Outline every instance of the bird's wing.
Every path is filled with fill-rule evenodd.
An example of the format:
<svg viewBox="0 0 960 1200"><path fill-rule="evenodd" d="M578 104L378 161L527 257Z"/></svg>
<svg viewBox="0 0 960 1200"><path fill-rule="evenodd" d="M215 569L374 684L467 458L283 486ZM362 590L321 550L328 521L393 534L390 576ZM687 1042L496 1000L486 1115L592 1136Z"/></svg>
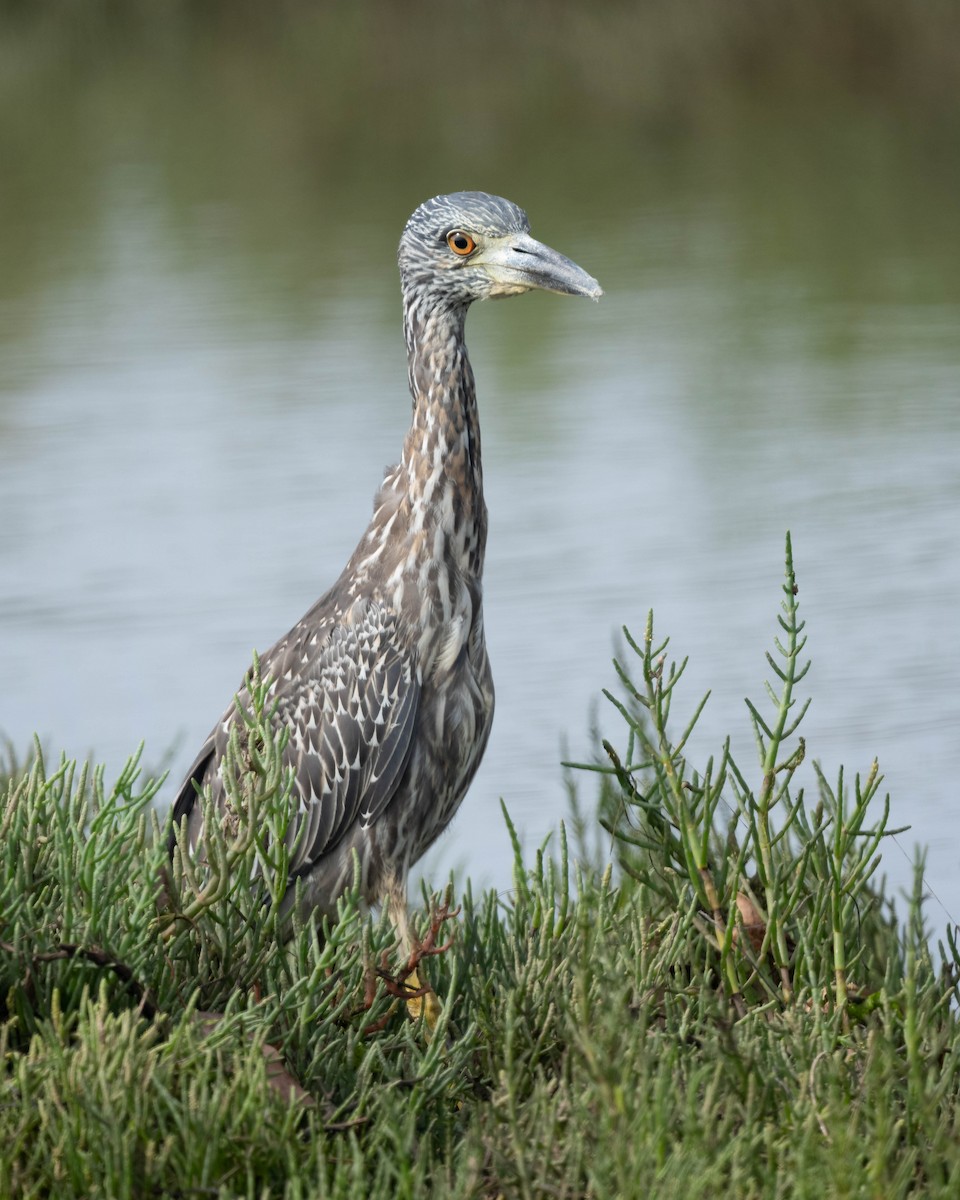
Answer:
<svg viewBox="0 0 960 1200"><path fill-rule="evenodd" d="M286 668L277 685L278 718L290 731L284 759L293 767L298 806L288 840L296 843L290 864L291 877L306 870L325 853L332 849L358 820L364 828L375 821L393 797L409 759L420 698L420 684L413 655L405 649L395 614L376 603L357 606L353 613L333 626L318 656L308 642L302 645L300 671L285 653Z"/></svg>
<svg viewBox="0 0 960 1200"><path fill-rule="evenodd" d="M375 821L392 799L409 760L420 697L420 684L415 657L405 646L396 614L380 604L360 602L336 621L301 623L261 658L261 675L272 680L268 702L276 703L275 729L289 731L283 761L293 769L296 806L286 839L294 848L289 867L290 877L307 872L315 861L334 848L356 821L364 827ZM185 779L172 809L175 826L194 809L198 786L216 780L237 710L232 705L207 739ZM239 697L242 704L248 698L245 687ZM175 843L172 833L169 843L171 854Z"/></svg>

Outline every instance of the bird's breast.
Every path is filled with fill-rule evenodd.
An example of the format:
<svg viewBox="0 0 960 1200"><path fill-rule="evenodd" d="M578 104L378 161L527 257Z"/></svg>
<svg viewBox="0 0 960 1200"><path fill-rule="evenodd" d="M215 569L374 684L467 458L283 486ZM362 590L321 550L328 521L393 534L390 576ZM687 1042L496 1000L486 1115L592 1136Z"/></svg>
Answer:
<svg viewBox="0 0 960 1200"><path fill-rule="evenodd" d="M441 557L426 564L418 579L417 592L419 601L418 626L418 658L424 678L440 683L464 669L476 671L481 667L480 661L472 662L471 648L481 650L484 656L482 628L481 586L478 580L469 579L453 564Z"/></svg>

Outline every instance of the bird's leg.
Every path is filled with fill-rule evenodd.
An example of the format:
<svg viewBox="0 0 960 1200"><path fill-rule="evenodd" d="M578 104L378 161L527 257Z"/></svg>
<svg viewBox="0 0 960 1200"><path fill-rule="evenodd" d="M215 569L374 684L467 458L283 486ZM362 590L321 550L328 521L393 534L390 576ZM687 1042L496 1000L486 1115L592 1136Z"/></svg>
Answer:
<svg viewBox="0 0 960 1200"><path fill-rule="evenodd" d="M440 1002L429 982L421 982L419 968L423 959L446 952L453 943L454 937L439 945L438 938L445 923L459 915L460 908L451 909L449 895L431 910L430 926L422 942L412 929L406 904L406 889L397 877L392 877L384 891L384 899L391 922L397 931L399 943L406 956L406 962L399 972L391 972L388 953L384 950L378 967L368 970L363 1001L352 1016L369 1010L375 1002L377 980L381 981L387 994L405 1002L410 1016L415 1020L423 1016L430 1031L435 1028L442 1010ZM368 1035L380 1032L387 1024L396 1008L392 1007L382 1018L364 1027L364 1033Z"/></svg>
<svg viewBox="0 0 960 1200"><path fill-rule="evenodd" d="M392 872L386 883L385 894L389 918L398 936L401 949L405 953L410 954L416 942L416 936L412 930L407 906L406 881Z"/></svg>
<svg viewBox="0 0 960 1200"><path fill-rule="evenodd" d="M407 962L399 978L388 978L382 968L378 975L386 982L388 990L406 1000L408 1012L415 1020L423 1015L430 1029L434 1028L440 1016L441 1006L436 994L427 982L422 984L418 970L423 959L443 953L453 944L453 938L441 945L437 944L438 935L446 921L455 917L461 909L450 910L449 897L431 912L431 926L421 942L411 928L407 906L405 881L393 875L388 882L386 890L388 909L391 921L398 933L401 946L407 955Z"/></svg>
<svg viewBox="0 0 960 1200"><path fill-rule="evenodd" d="M362 1002L349 1012L349 1020L369 1011L377 1000L378 981L382 982L385 992L389 995L405 1001L409 1006L414 1002L419 1003L421 998L431 993L430 986L420 987L418 979L414 983L408 982L409 976L395 975L390 969L388 950L382 953L379 967L367 966L364 977L364 993ZM364 1026L363 1032L366 1037L380 1032L386 1027L396 1010L396 1004L391 1004L382 1017Z"/></svg>

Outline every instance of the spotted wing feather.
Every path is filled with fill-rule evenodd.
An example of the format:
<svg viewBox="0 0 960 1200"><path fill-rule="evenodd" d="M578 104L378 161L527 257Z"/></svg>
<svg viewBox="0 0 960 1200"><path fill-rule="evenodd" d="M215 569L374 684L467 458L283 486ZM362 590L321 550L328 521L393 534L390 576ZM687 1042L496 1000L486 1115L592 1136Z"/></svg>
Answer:
<svg viewBox="0 0 960 1200"><path fill-rule="evenodd" d="M289 731L284 763L293 769L295 810L287 836L293 850L289 866L291 878L309 871L314 862L333 849L357 822L366 827L380 815L392 799L409 760L421 690L414 657L405 647L395 614L378 603L359 604L335 622L303 621L261 658L261 673L271 679L270 698L276 705L275 728ZM175 824L189 814L192 847L200 837L194 812L197 786L210 783L220 804L225 796L218 774L237 710L231 707L208 738L186 778L173 808ZM248 698L243 688L241 704Z"/></svg>

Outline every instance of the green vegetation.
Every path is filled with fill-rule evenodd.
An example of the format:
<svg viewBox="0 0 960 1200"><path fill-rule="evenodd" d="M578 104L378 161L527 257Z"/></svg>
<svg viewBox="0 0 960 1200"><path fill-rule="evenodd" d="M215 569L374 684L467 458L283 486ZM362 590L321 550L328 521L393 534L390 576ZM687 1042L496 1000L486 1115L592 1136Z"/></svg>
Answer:
<svg viewBox="0 0 960 1200"><path fill-rule="evenodd" d="M760 768L735 763L728 745L699 771L683 755L692 722L672 719L682 670L669 662L649 623L618 669L626 745L604 745L599 813L616 855L612 867L571 854L561 826L555 859L542 852L526 866L517 845L515 888L509 896L475 896L466 884L453 947L426 963L445 1009L432 1035L387 993L377 972L384 958L399 970L390 927L361 913L350 895L332 929L293 928L285 946L276 941L276 912L249 883L255 858L273 851L250 833L249 812L267 812L275 834L281 832L284 786L265 714L255 704L246 742L236 746L235 827L226 830L209 877L177 872L167 889L179 899L158 916L158 883L165 857L150 784L140 785L135 759L111 790L101 775L66 763L49 772L40 755L10 778L0 816L0 1192L3 1196L580 1197L952 1196L960 1195L958 957L953 943L935 969L922 917L919 885L902 924L874 878L888 815L875 765L851 786L817 772L814 798L795 788L802 757L803 630L788 540L784 597L766 702L750 707Z"/></svg>
<svg viewBox="0 0 960 1200"><path fill-rule="evenodd" d="M908 4L884 0L669 0L458 4L415 0L399 16L387 0L321 5L295 0L266 5L206 0L49 1L44 4L0 0L0 305L1 372L17 379L25 345L44 353L43 299L53 287L89 288L118 264L117 224L135 215L145 248L177 274L203 268L205 285L229 291L232 321L275 315L310 336L325 314L317 297L349 295L357 276L380 272L396 253L396 224L429 192L480 186L518 199L558 243L569 228L597 242L605 287L633 285L667 257L671 266L706 250L687 228L701 204L725 226L717 254L730 271L788 270L806 286L860 302L956 304L959 249L954 233L960 159L955 132L960 99L956 0ZM665 238L657 222L679 209L681 236ZM382 289L384 320L395 318L396 291Z"/></svg>

